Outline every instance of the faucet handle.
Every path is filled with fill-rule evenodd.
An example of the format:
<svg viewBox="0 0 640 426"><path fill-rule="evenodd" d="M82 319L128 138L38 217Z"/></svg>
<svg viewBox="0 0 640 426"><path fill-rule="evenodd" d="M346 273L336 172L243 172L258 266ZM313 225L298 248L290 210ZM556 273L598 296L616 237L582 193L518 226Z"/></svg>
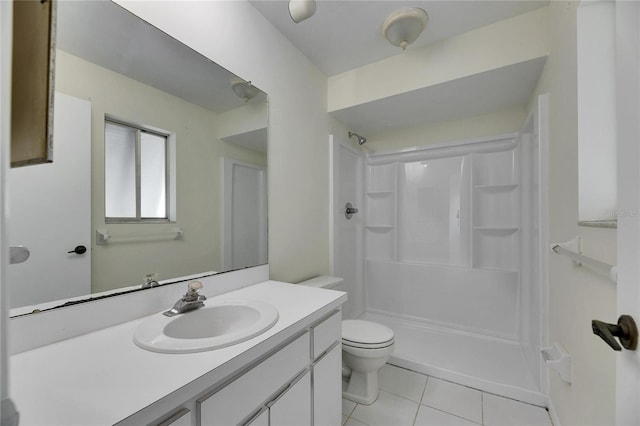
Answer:
<svg viewBox="0 0 640 426"><path fill-rule="evenodd" d="M194 281L188 284L188 289L187 294L191 296L197 296L198 294L198 290L202 289L203 287L202 283L198 281Z"/></svg>

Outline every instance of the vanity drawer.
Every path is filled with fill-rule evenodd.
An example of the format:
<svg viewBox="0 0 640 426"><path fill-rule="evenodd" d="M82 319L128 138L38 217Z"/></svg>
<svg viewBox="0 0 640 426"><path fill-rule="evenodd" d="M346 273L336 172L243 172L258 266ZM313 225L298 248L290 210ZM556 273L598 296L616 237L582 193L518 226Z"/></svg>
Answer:
<svg viewBox="0 0 640 426"><path fill-rule="evenodd" d="M332 346L334 342L341 339L341 311L338 311L317 325L313 327L313 359L316 359Z"/></svg>
<svg viewBox="0 0 640 426"><path fill-rule="evenodd" d="M275 392L286 385L309 364L309 350L310 340L309 333L307 332L223 388L205 398L198 400L197 405L201 425L234 425L239 423L257 409L268 401Z"/></svg>

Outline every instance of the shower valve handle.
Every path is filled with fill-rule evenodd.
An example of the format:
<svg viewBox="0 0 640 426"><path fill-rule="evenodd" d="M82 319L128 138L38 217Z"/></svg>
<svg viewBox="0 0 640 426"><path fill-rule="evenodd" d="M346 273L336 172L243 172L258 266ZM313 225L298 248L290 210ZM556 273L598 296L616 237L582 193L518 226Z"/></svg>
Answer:
<svg viewBox="0 0 640 426"><path fill-rule="evenodd" d="M623 315L619 317L617 324L610 324L597 320L592 320L592 332L600 337L613 349L620 352L622 349L614 337L619 337L620 342L625 349L632 350L636 350L638 339L638 329L632 317L628 315Z"/></svg>
<svg viewBox="0 0 640 426"><path fill-rule="evenodd" d="M345 217L350 220L353 215L354 214L358 213L358 209L353 207L351 203L349 202L347 202L345 206Z"/></svg>

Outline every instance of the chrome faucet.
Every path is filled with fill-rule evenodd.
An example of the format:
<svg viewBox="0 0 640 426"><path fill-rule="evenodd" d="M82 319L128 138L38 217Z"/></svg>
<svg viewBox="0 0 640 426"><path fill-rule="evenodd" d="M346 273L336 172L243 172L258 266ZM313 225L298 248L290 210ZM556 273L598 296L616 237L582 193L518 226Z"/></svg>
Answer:
<svg viewBox="0 0 640 426"><path fill-rule="evenodd" d="M159 274L155 273L150 273L145 276L145 282L146 283L142 284L142 288L146 288L157 287L159 284L157 280Z"/></svg>
<svg viewBox="0 0 640 426"><path fill-rule="evenodd" d="M197 309L205 306L203 302L206 298L206 296L198 294L198 291L203 287L201 283L197 281L192 281L188 286L187 293L182 298L177 301L171 309L163 313L166 316L170 317Z"/></svg>

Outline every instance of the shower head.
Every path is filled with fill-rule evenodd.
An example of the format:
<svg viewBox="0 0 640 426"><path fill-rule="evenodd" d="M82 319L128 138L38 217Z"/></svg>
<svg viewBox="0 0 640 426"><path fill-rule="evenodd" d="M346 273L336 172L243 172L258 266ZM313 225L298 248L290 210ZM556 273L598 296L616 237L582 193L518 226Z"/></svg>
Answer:
<svg viewBox="0 0 640 426"><path fill-rule="evenodd" d="M348 134L350 139L351 137L355 136L358 140L358 143L359 145L363 145L367 140L366 138L350 131L349 132Z"/></svg>

